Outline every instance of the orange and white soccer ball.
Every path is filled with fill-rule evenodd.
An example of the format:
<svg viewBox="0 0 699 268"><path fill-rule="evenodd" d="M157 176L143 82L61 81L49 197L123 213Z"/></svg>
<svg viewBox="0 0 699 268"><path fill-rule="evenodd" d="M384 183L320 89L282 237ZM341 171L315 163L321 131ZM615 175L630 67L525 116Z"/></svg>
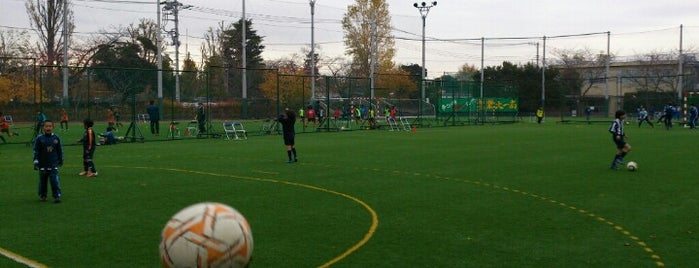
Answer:
<svg viewBox="0 0 699 268"><path fill-rule="evenodd" d="M160 256L163 267L246 267L250 261L253 249L253 239L250 225L241 213L229 206L218 203L198 203L190 206L180 211L169 220L162 231L160 246Z"/></svg>

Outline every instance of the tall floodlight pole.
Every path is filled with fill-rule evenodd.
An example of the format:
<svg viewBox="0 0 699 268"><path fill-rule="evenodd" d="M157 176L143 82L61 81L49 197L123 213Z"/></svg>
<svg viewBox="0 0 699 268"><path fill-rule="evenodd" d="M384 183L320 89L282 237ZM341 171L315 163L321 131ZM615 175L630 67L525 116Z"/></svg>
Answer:
<svg viewBox="0 0 699 268"><path fill-rule="evenodd" d="M315 82L316 78L315 69L316 65L315 60L315 52L314 47L315 49L314 27L314 22L315 4L316 0L310 0L311 14L311 67L311 92L310 96L311 102L315 96Z"/></svg>
<svg viewBox="0 0 699 268"><path fill-rule="evenodd" d="M242 40L241 44L242 50L241 48L242 56L241 63L242 77L241 81L242 85L242 106L243 110L242 112L243 118L247 118L247 77L246 70L247 66L246 43L246 17L245 0L242 0L242 18L241 29L242 27L241 36L241 40Z"/></svg>
<svg viewBox="0 0 699 268"><path fill-rule="evenodd" d="M609 96L609 82L608 82L610 75L609 77L610 71L610 59L611 61L610 54L610 33L608 30L607 35L607 52L605 60L605 100L608 100Z"/></svg>
<svg viewBox="0 0 699 268"><path fill-rule="evenodd" d="M682 100L683 88L683 24L681 24L680 27L679 49L678 62L679 67L678 74L678 85L677 94L678 100Z"/></svg>
<svg viewBox="0 0 699 268"><path fill-rule="evenodd" d="M63 0L63 27L62 31L63 39L63 52L64 56L63 63L63 98L62 98L64 106L68 107L70 102L68 96L68 23L67 19L68 9L68 0Z"/></svg>
<svg viewBox="0 0 699 268"><path fill-rule="evenodd" d="M157 58L157 87L158 107L162 107L163 95L163 91L162 68L162 40L161 29L162 31L161 24L161 1L157 0L157 34L156 38L157 52L158 53Z"/></svg>
<svg viewBox="0 0 699 268"><path fill-rule="evenodd" d="M426 77L425 68L425 38L426 18L431 8L437 5L436 1L431 2L433 3L428 4L424 2L420 4L414 2L414 7L418 9L421 15L422 19L422 58L421 91L421 98L420 102L425 101L425 81Z"/></svg>
<svg viewBox="0 0 699 268"><path fill-rule="evenodd" d="M543 35L543 43L542 64L542 70L541 89L542 87L541 96L541 106L540 104L542 111L545 107L545 84L546 78L545 74L546 66L546 41L547 37Z"/></svg>

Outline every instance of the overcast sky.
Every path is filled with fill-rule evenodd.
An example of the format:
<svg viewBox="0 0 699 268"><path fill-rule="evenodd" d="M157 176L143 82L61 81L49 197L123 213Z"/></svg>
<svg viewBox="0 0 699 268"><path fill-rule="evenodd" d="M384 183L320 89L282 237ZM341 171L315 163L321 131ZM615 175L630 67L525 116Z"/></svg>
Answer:
<svg viewBox="0 0 699 268"><path fill-rule="evenodd" d="M498 65L505 60L517 63L541 60L543 53L543 36L547 36L546 47L547 60L554 59L559 51L587 49L595 53L607 52L607 30L610 34L610 52L622 58L630 58L637 54L661 52L677 52L680 44L680 25L684 24L683 37L683 51L696 51L699 47L699 0L667 0L663 1L631 0L457 0L442 0L430 11L426 21L426 64L429 78L456 71L463 63L481 67L481 38L485 38L484 61L485 66ZM300 54L303 47L308 47L311 41L310 5L308 0L246 0L246 17L253 20L253 27L264 39L266 47L263 57L267 59L290 58L294 53ZM139 18L156 19L156 1L136 0L72 0L75 16L76 38L84 40L100 31L138 23ZM240 18L242 11L242 0L181 0L189 9L181 11L180 28L184 45L179 49L182 56L187 49L197 58L204 31L222 22L227 24ZM417 9L412 6L415 1L387 0L396 39L397 54L395 60L399 64L421 64L422 19ZM315 39L322 57L335 57L344 55L343 34L340 23L348 5L353 4L354 0L317 0L315 11ZM25 0L0 0L0 30L30 28L24 5ZM171 22L166 25L168 29L174 27Z"/></svg>

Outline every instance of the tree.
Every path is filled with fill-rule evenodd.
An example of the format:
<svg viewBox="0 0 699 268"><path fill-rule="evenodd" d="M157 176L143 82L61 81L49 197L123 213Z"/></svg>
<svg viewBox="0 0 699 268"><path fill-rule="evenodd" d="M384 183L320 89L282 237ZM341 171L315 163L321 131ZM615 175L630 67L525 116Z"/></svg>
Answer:
<svg viewBox="0 0 699 268"><path fill-rule="evenodd" d="M190 53L187 53L185 58L183 62L183 67L180 80L181 86L183 90L181 94L183 99L192 99L198 96L205 96L208 94L205 92L201 92L203 91L199 82L200 82L198 69L195 62L193 60Z"/></svg>
<svg viewBox="0 0 699 268"><path fill-rule="evenodd" d="M242 19L240 19L222 32L221 40L222 58L226 67L235 70L242 67ZM257 31L252 29L252 20L246 20L245 26L246 40L246 68L251 69L259 69L264 68L263 59L261 55L265 47L262 43L263 38L257 34ZM261 72L247 72L247 85L248 89L257 87L263 80ZM228 80L229 86L235 88L235 85L241 85L241 72L233 71L235 72L228 72ZM242 97L242 90L228 92L237 97Z"/></svg>
<svg viewBox="0 0 699 268"><path fill-rule="evenodd" d="M228 80L225 74L225 65L223 61L221 48L223 31L227 29L221 21L218 28L215 29L210 27L204 35L204 41L201 48L202 57L203 61L202 66L202 70L208 75L207 80L209 84L208 90L210 96L224 96L224 93L228 93Z"/></svg>
<svg viewBox="0 0 699 268"><path fill-rule="evenodd" d="M418 84L415 80L411 73L402 68L396 68L389 70L385 70L377 77L375 85L377 89L383 89L395 93L394 97L399 98L415 98L414 93L416 93Z"/></svg>
<svg viewBox="0 0 699 268"><path fill-rule="evenodd" d="M588 49L582 50L564 50L557 53L560 60L553 65L561 65L561 81L564 88L567 88L568 94L585 97L589 91L594 85L606 83L606 65L608 60L611 62L615 56L611 55L608 59L606 54L594 54Z"/></svg>
<svg viewBox="0 0 699 268"><path fill-rule="evenodd" d="M71 4L69 0L60 1L56 0L49 0L45 1L35 0L27 0L25 6L31 25L38 34L40 43L37 44L41 61L41 63L51 65L63 55L63 43L59 41L65 38L70 38L74 30L73 17L73 11L65 8ZM67 36L63 36L62 32L64 23L67 23ZM65 14L67 21L62 20Z"/></svg>
<svg viewBox="0 0 699 268"><path fill-rule="evenodd" d="M129 42L135 44L141 44L141 57L151 63L157 63L157 54L158 50L157 43L157 36L159 32L158 26L156 22L150 19L141 19L138 25L129 25L125 30L127 35L130 39ZM163 46L161 51L165 50Z"/></svg>
<svg viewBox="0 0 699 268"><path fill-rule="evenodd" d="M29 38L26 31L0 31L0 104L4 105L14 102L20 102L29 103L33 102L33 96L35 96L34 88L35 84L34 80L35 76L32 64L35 63L30 59L25 58L28 53L27 49L29 46Z"/></svg>
<svg viewBox="0 0 699 268"><path fill-rule="evenodd" d="M372 48L372 40L377 54L377 73L393 69L394 65L393 60L395 54L394 39L391 33L391 19L388 9L388 5L385 0L356 0L355 5L349 5L342 21L342 26L345 33L344 37L344 41L346 49L346 54L351 56L353 61L351 76L369 77L370 63Z"/></svg>
<svg viewBox="0 0 699 268"><path fill-rule="evenodd" d="M304 87L304 80L306 76L305 69L292 60L284 59L267 63L269 67L277 69L279 73L275 72L266 72L264 75L264 81L260 86L260 90L265 98L271 100L278 100L283 106L294 107L303 105L304 101L303 96L307 96L311 91L306 89L309 87ZM279 83L279 87L277 87L277 83Z"/></svg>
<svg viewBox="0 0 699 268"><path fill-rule="evenodd" d="M156 74L157 66L140 57L142 51L139 45L126 42L122 42L111 45L101 45L94 58L93 65L96 79L101 82L107 85L110 90L117 96L117 102L122 103L126 102L130 98L141 92L145 92L147 88L152 88L156 81Z"/></svg>
<svg viewBox="0 0 699 268"><path fill-rule="evenodd" d="M524 65L516 65L510 62L505 61L499 66L489 66L484 69L485 86L484 93L484 97L494 97L517 96L519 100L520 111L525 111L534 112L541 104L541 68L531 63ZM560 85L560 73L553 67L549 66L546 70L545 98L547 107L554 107L563 108L564 95ZM480 81L481 76L480 71L473 73L473 81Z"/></svg>
<svg viewBox="0 0 699 268"><path fill-rule="evenodd" d="M0 30L0 74L5 74L13 71L26 64L27 60L21 58L25 58L29 53L28 48L30 43L28 33L25 31L15 31L11 30L5 31Z"/></svg>

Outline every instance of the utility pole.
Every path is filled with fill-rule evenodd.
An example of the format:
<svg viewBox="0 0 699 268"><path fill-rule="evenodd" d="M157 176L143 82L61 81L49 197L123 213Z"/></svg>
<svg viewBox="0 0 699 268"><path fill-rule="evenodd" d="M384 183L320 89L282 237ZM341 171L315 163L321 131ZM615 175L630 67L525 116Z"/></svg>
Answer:
<svg viewBox="0 0 699 268"><path fill-rule="evenodd" d="M69 107L70 103L68 92L68 22L67 18L68 10L68 0L63 0L63 27L62 31L63 39L63 58L64 56L63 63L63 96L62 101L64 107Z"/></svg>
<svg viewBox="0 0 699 268"><path fill-rule="evenodd" d="M161 22L161 3L159 0L157 3L157 34L156 38L157 54L158 52L157 59L157 89L158 107L162 109L163 95L163 91L162 68L162 37L161 33L162 29Z"/></svg>
<svg viewBox="0 0 699 268"><path fill-rule="evenodd" d="M180 91L179 78L180 74L179 63L179 48L180 44L179 37L179 12L184 9L187 9L191 7L190 5L184 5L176 0L170 1L169 0L162 3L165 5L163 9L165 17L165 20L170 20L174 22L174 29L169 31L168 32L172 38L172 43L175 48L175 101L180 103ZM172 16L172 19L168 19L168 16Z"/></svg>
<svg viewBox="0 0 699 268"><path fill-rule="evenodd" d="M242 56L241 63L242 77L241 81L242 85L242 116L245 120L248 116L247 111L247 76L247 49L246 42L247 44L246 21L246 15L245 0L242 0L242 7L241 34L241 48Z"/></svg>
<svg viewBox="0 0 699 268"><path fill-rule="evenodd" d="M311 97L310 96L311 102L315 96L315 83L316 77L315 70L316 66L315 59L315 52L314 47L315 49L314 27L314 23L315 5L316 0L310 0L311 14L311 56L311 95L310 93ZM372 85L372 89L373 91L373 87Z"/></svg>

